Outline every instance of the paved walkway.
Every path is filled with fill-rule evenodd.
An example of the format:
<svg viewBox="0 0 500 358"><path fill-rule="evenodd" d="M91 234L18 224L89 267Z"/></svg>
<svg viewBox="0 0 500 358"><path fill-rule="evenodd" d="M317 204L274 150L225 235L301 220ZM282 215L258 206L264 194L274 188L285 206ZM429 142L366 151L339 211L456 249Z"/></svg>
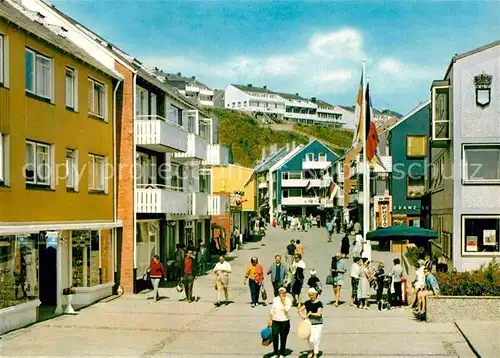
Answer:
<svg viewBox="0 0 500 358"><path fill-rule="evenodd" d="M259 333L267 321L269 307L261 306L251 309L248 290L243 284L243 274L251 256L257 256L266 269L276 253L284 254L286 244L292 238L300 238L305 245L305 261L309 268L315 268L323 282L328 272L331 256L340 248L340 236L335 238L334 243L327 243L324 229L314 229L307 233L293 233L279 229L270 229L266 240L267 246L247 244L245 249L233 254L235 258L231 263L234 272L230 280L230 299L235 302L217 309L213 304L215 296L212 278L207 275L196 280L195 295L201 297L199 301L191 304L178 300L183 297L173 289L162 289L161 294L166 297L156 304L150 304L146 294L126 296L104 303L99 303L81 311L77 316L63 316L5 335L0 344L0 356L93 356L155 357L264 357L272 350L261 346ZM344 304L337 308L330 305L325 309L325 322L321 346L324 357L475 357L454 324L432 324L415 321L408 310L398 309L380 312L374 306L369 310L361 310ZM294 311L292 315L292 331L289 337L290 357L299 357L307 347L306 343L298 339L295 330L300 320ZM373 251L373 259L390 263L393 254ZM334 299L330 287L326 287L322 299L324 303ZM342 298L347 302L349 295L349 281L346 276L346 285L343 289ZM267 278L266 289L271 294L271 286Z"/></svg>

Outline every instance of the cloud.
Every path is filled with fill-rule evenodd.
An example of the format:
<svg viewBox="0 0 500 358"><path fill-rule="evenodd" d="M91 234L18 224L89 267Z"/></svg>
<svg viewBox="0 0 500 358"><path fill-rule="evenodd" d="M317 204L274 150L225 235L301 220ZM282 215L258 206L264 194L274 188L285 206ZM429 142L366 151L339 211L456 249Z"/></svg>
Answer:
<svg viewBox="0 0 500 358"><path fill-rule="evenodd" d="M324 34L316 34L310 39L308 48L312 55L326 57L336 59L352 59L356 60L363 57L364 55L362 48L362 36L356 29L346 28L338 31Z"/></svg>

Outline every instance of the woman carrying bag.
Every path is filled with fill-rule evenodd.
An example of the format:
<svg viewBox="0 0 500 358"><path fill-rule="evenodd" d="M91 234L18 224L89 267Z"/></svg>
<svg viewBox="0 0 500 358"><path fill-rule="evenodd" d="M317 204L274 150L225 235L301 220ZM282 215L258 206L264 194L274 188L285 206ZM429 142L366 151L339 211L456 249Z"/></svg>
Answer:
<svg viewBox="0 0 500 358"><path fill-rule="evenodd" d="M251 264L247 268L246 273L245 271L244 285L246 285L248 279L251 298L251 306L254 307L258 306L259 302L259 296L263 282L264 277L263 274L264 273L263 268L259 263L257 257L251 257Z"/></svg>
<svg viewBox="0 0 500 358"><path fill-rule="evenodd" d="M282 287L278 290L279 295L273 299L269 319L268 326L272 328L272 332L274 356L276 358L285 356L287 338L290 331L290 324L289 311L292 306L292 300L287 295L286 288Z"/></svg>
<svg viewBox="0 0 500 358"><path fill-rule="evenodd" d="M317 358L319 353L319 346L321 338L323 325L323 305L321 301L319 301L317 292L313 287L308 290L309 301L308 299L304 304L300 306L298 312L299 316L305 320L304 322L310 321L310 333L308 341L309 345L310 351L307 357L310 358Z"/></svg>

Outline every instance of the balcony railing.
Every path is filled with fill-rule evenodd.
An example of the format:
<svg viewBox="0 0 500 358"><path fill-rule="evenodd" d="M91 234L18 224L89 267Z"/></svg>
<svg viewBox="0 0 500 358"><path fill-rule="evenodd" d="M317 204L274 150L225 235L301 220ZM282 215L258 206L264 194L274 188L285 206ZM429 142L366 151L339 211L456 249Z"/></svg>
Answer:
<svg viewBox="0 0 500 358"><path fill-rule="evenodd" d="M226 146L218 144L214 144L212 145L208 145L207 150L207 159L204 163L205 165L220 166L227 166L229 163L229 148Z"/></svg>
<svg viewBox="0 0 500 358"><path fill-rule="evenodd" d="M325 169L329 167L332 163L329 161L308 161L306 160L302 162L302 168L303 170L312 169Z"/></svg>
<svg viewBox="0 0 500 358"><path fill-rule="evenodd" d="M207 149L208 143L206 139L193 133L189 133L187 136L187 151L184 153L174 153L174 157L180 160L187 160L196 159L204 161L208 160L207 159Z"/></svg>
<svg viewBox="0 0 500 358"><path fill-rule="evenodd" d="M164 118L158 115L138 115L135 124L135 133L136 145L158 152L186 152L188 149L188 134L183 127Z"/></svg>
<svg viewBox="0 0 500 358"><path fill-rule="evenodd" d="M320 201L319 197L289 197L287 198L282 198L281 203L282 205L286 205L295 206L302 205L319 206L320 202Z"/></svg>
<svg viewBox="0 0 500 358"><path fill-rule="evenodd" d="M217 216L218 215L224 215L228 213L229 209L229 199L227 196L213 195L209 195L208 198L208 211L209 215Z"/></svg>
<svg viewBox="0 0 500 358"><path fill-rule="evenodd" d="M136 188L136 212L141 213L160 213L174 215L187 215L189 212L189 194L181 188L174 187L163 185L144 185L138 184Z"/></svg>
<svg viewBox="0 0 500 358"><path fill-rule="evenodd" d="M206 216L209 214L208 207L208 194L206 193L197 192L195 193L190 193L189 196L189 215L198 216Z"/></svg>
<svg viewBox="0 0 500 358"><path fill-rule="evenodd" d="M281 185L283 187L306 187L310 184L311 187L324 187L329 186L330 182L330 178L325 178L323 179L283 179Z"/></svg>

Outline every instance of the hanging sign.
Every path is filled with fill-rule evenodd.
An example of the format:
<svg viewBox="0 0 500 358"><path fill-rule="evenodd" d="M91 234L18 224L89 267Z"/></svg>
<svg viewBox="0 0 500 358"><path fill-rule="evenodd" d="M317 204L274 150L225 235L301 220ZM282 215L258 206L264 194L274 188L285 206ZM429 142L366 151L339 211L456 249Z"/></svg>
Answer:
<svg viewBox="0 0 500 358"><path fill-rule="evenodd" d="M46 248L48 248L52 247L56 249L57 249L59 238L58 232L47 232L45 236L46 246Z"/></svg>
<svg viewBox="0 0 500 358"><path fill-rule="evenodd" d="M390 225L390 217L389 204L386 202L381 202L383 203L379 203L379 217L380 227L389 227Z"/></svg>

